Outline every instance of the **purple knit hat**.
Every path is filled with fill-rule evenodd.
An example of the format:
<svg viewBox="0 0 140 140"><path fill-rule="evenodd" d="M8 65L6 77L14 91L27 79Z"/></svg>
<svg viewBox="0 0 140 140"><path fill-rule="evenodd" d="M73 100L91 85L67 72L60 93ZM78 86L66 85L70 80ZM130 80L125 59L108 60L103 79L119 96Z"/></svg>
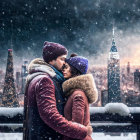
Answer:
<svg viewBox="0 0 140 140"><path fill-rule="evenodd" d="M75 68L83 74L86 74L88 69L88 59L85 58L80 56L74 56L76 57L71 57L68 59L66 59L66 61L67 63Z"/></svg>
<svg viewBox="0 0 140 140"><path fill-rule="evenodd" d="M49 62L56 59L58 57L62 55L66 55L68 52L66 48L62 45L57 43L45 41L44 43L43 52L42 56L43 56L44 61L48 63Z"/></svg>

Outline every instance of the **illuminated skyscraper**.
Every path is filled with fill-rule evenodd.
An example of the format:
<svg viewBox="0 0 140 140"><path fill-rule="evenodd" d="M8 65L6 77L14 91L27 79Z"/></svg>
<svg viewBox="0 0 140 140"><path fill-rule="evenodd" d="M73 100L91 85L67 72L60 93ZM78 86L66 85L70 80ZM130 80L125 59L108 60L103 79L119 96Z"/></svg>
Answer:
<svg viewBox="0 0 140 140"><path fill-rule="evenodd" d="M117 47L115 46L114 33L114 28L113 31L112 46L109 53L108 64L108 102L119 102L121 101L120 94L120 61L119 54L117 50Z"/></svg>
<svg viewBox="0 0 140 140"><path fill-rule="evenodd" d="M18 107L19 105L17 100L17 96L15 86L14 80L13 69L13 54L12 49L8 49L8 54L7 65L5 79L4 87L2 97L2 106L7 107Z"/></svg>

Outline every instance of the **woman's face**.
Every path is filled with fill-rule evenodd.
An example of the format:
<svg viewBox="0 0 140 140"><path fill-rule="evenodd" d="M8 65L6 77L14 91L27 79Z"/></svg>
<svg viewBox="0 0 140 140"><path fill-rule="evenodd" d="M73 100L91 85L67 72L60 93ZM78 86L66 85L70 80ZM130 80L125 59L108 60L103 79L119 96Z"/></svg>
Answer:
<svg viewBox="0 0 140 140"><path fill-rule="evenodd" d="M67 79L71 77L70 67L68 63L65 63L65 68L64 66L62 73L63 71L63 75L65 79Z"/></svg>

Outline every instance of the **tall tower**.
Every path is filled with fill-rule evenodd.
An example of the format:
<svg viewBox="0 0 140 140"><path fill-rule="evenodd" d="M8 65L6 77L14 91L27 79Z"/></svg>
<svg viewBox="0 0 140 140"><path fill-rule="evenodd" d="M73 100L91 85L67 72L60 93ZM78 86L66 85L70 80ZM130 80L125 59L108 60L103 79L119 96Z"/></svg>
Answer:
<svg viewBox="0 0 140 140"><path fill-rule="evenodd" d="M135 88L139 89L140 91L140 72L137 68L136 71L134 73L134 84Z"/></svg>
<svg viewBox="0 0 140 140"><path fill-rule="evenodd" d="M131 74L130 73L130 62L128 62L127 67L127 75Z"/></svg>
<svg viewBox="0 0 140 140"><path fill-rule="evenodd" d="M2 100L2 106L7 107L17 107L19 106L18 101L16 96L16 92L14 80L13 69L13 56L12 49L8 49L8 54L7 65L5 79L4 87L3 91Z"/></svg>
<svg viewBox="0 0 140 140"><path fill-rule="evenodd" d="M21 88L21 78L20 80L21 77L20 72L16 72L16 87L18 95L21 91L20 92Z"/></svg>
<svg viewBox="0 0 140 140"><path fill-rule="evenodd" d="M115 47L114 31L114 27L113 29L113 35L112 42L112 46L109 53L108 64L108 101L111 102L119 102L121 101L120 92L120 60L119 55L117 49L116 45Z"/></svg>
<svg viewBox="0 0 140 140"><path fill-rule="evenodd" d="M25 90L25 86L26 78L28 74L27 69L28 65L28 61L24 61L24 65L23 63L21 73L22 84L21 87L22 85L21 90L21 94L24 94Z"/></svg>

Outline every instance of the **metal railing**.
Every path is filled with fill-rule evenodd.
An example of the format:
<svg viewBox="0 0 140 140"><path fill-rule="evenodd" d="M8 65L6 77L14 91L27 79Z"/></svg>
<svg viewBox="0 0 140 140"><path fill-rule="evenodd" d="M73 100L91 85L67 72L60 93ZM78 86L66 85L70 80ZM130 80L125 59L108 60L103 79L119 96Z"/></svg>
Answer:
<svg viewBox="0 0 140 140"><path fill-rule="evenodd" d="M112 114L104 112L104 107L90 107L91 121L91 122L94 132L107 133L123 133L121 132L128 133L137 133L137 140L140 140L140 107L129 107L130 113L128 116L122 116L118 114ZM0 132L11 133L22 133L23 131L23 108L0 108Z"/></svg>

